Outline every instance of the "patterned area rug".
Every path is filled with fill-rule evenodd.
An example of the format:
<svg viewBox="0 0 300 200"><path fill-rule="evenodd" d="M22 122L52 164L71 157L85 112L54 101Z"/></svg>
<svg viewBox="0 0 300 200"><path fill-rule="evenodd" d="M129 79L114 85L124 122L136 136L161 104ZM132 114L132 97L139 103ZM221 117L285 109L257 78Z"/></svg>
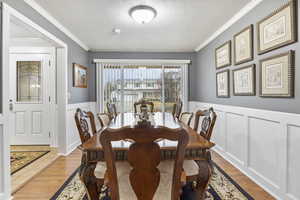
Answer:
<svg viewBox="0 0 300 200"><path fill-rule="evenodd" d="M11 151L10 155L11 169L11 175L15 173L25 167L37 160L45 155L51 151Z"/></svg>
<svg viewBox="0 0 300 200"><path fill-rule="evenodd" d="M245 191L227 174L217 165L213 162L214 168L214 173L210 182L209 187L207 198L206 200L253 200L253 198ZM78 173L78 168L68 179L50 200L88 200L84 187L79 178Z"/></svg>

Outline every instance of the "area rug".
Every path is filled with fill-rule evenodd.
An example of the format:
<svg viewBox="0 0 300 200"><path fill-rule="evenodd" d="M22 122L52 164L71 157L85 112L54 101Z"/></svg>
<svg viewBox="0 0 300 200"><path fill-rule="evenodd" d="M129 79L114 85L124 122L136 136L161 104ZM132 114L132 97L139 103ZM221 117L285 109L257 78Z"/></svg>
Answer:
<svg viewBox="0 0 300 200"><path fill-rule="evenodd" d="M220 168L217 164L213 163L214 169L214 173L210 182L206 200L255 200L240 186L227 174ZM79 178L78 172L78 168L68 179L50 200L88 200L84 187Z"/></svg>
<svg viewBox="0 0 300 200"><path fill-rule="evenodd" d="M23 168L29 165L38 159L50 152L51 151L11 151L10 156L11 171L11 175L12 175Z"/></svg>

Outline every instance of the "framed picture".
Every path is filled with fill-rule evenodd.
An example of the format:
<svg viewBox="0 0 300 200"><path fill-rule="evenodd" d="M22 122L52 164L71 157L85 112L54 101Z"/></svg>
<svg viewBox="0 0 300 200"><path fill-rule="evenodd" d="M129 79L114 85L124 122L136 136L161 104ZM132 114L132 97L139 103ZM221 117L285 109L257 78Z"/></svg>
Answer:
<svg viewBox="0 0 300 200"><path fill-rule="evenodd" d="M230 97L229 77L229 70L224 70L226 71L218 72L216 75L216 93L217 97Z"/></svg>
<svg viewBox="0 0 300 200"><path fill-rule="evenodd" d="M232 75L233 73L233 94L236 96L254 96L255 94L255 76L256 72L255 69L255 65L253 64L254 65L247 66L237 69L233 70Z"/></svg>
<svg viewBox="0 0 300 200"><path fill-rule="evenodd" d="M215 53L215 59L216 69L222 68L223 67L230 66L231 64L231 41L229 41L220 46L221 47L216 48Z"/></svg>
<svg viewBox="0 0 300 200"><path fill-rule="evenodd" d="M87 67L85 67L81 65L74 63L73 66L73 87L86 88L87 88Z"/></svg>
<svg viewBox="0 0 300 200"><path fill-rule="evenodd" d="M234 43L233 47L234 51L234 64L236 65L240 64L253 60L253 25L250 25L235 35L234 36L233 43Z"/></svg>
<svg viewBox="0 0 300 200"><path fill-rule="evenodd" d="M260 97L294 97L294 66L295 60L294 55L294 51L289 51L289 52L271 57L260 61Z"/></svg>
<svg viewBox="0 0 300 200"><path fill-rule="evenodd" d="M258 39L258 54L262 54L281 47L295 42L297 41L297 14L296 0L291 0L291 1L262 20L257 23Z"/></svg>

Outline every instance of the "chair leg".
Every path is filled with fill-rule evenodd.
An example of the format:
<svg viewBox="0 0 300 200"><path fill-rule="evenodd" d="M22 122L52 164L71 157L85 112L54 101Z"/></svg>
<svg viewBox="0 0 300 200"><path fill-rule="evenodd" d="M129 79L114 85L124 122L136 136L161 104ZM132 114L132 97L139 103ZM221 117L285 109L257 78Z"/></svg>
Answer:
<svg viewBox="0 0 300 200"><path fill-rule="evenodd" d="M86 189L89 200L99 200L99 195L101 191L101 183L103 186L103 180L99 179L97 179L94 174L94 173L97 163L91 163L86 161L86 154L83 154L80 168L79 172L79 176L84 185Z"/></svg>
<svg viewBox="0 0 300 200"><path fill-rule="evenodd" d="M200 200L202 200L206 198L206 190L207 192L209 182L213 172L213 168L211 162L211 155L209 151L204 153L205 155L205 159L199 160L195 160L199 168L199 171L196 182L196 187L195 187L197 195L198 196Z"/></svg>

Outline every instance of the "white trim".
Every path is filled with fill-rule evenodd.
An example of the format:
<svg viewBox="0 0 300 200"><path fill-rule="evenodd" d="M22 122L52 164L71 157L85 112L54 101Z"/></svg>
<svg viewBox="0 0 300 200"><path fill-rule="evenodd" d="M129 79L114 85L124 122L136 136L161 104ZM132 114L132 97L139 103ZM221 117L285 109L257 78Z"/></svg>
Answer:
<svg viewBox="0 0 300 200"><path fill-rule="evenodd" d="M18 47L14 46L9 48L9 52L15 54L35 54L33 53L40 54L49 54L51 55L55 53L54 47L28 47L22 46Z"/></svg>
<svg viewBox="0 0 300 200"><path fill-rule="evenodd" d="M47 11L43 8L37 3L33 0L24 0L24 2L25 2L51 23L75 42L84 49L84 50L89 51L89 47L85 44L79 39L57 20Z"/></svg>
<svg viewBox="0 0 300 200"><path fill-rule="evenodd" d="M81 143L81 141L79 140L75 142L70 145L68 145L66 153L59 153L59 155L66 156L67 156L73 152Z"/></svg>
<svg viewBox="0 0 300 200"><path fill-rule="evenodd" d="M195 49L196 52L199 51L206 46L215 39L229 28L235 23L248 13L253 9L260 3L264 0L253 0L250 2L245 6L228 21L222 26L213 34L206 40Z"/></svg>
<svg viewBox="0 0 300 200"><path fill-rule="evenodd" d="M9 90L10 86L9 81L9 41L10 35L9 37L10 31L9 29L10 25L10 12L7 8L6 4L3 2L2 17L2 32L3 30L2 37L2 83L2 115L3 119L2 130L2 135L0 135L0 145L1 149L0 150L1 154L0 159L0 163L2 167L0 174L1 174L0 187L0 191L3 192L3 200L8 200L11 196L11 187L10 164L10 154L9 121L9 104L8 106L9 98Z"/></svg>
<svg viewBox="0 0 300 200"><path fill-rule="evenodd" d="M0 193L0 200L12 200L14 198L11 196L5 199L5 197L4 193Z"/></svg>
<svg viewBox="0 0 300 200"><path fill-rule="evenodd" d="M101 63L118 64L166 64L190 64L191 62L191 60L180 60L158 59L93 59L94 63Z"/></svg>

